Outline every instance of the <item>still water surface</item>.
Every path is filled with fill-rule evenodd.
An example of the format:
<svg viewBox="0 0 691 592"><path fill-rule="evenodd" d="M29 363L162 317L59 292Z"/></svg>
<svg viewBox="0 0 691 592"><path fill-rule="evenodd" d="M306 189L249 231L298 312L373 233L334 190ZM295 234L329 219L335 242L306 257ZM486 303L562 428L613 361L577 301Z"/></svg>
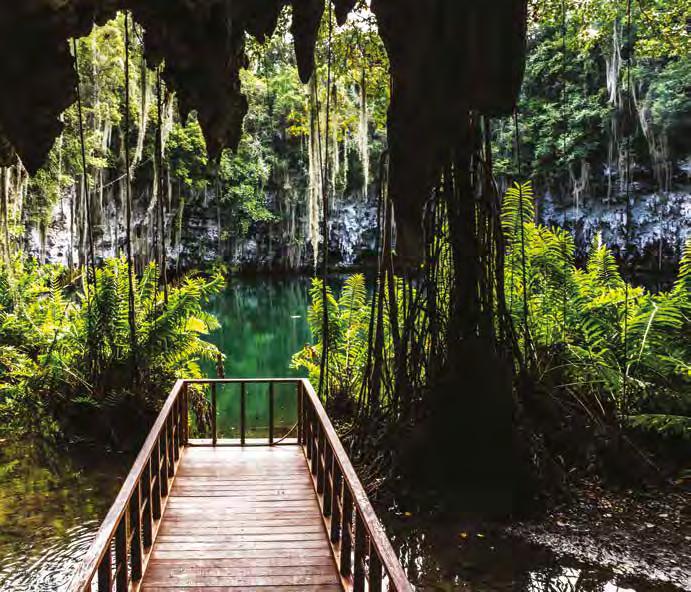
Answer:
<svg viewBox="0 0 691 592"><path fill-rule="evenodd" d="M291 357L312 339L306 317L310 279L303 277L294 277L289 279L256 278L230 281L224 293L210 303L209 310L221 321L221 328L209 336L209 340L216 344L225 355L224 368L226 378L285 378L305 376L305 372L291 367ZM238 438L240 422L240 385L221 385L217 391L217 426L219 438ZM268 384L246 385L246 436L252 438L268 438ZM287 436L295 426L297 418L296 386L278 383L275 387L275 433L277 437ZM205 363L202 368L207 376L216 376L215 364Z"/></svg>
<svg viewBox="0 0 691 592"><path fill-rule="evenodd" d="M115 454L62 453L42 450L35 446L13 447L0 441L0 589L4 592L34 591L49 592L63 590L117 492L132 459ZM507 537L485 534L482 529L464 534L451 524L430 524L424 520L381 513L409 576L420 590L443 591L452 590L542 592L644 592L661 589L646 582L623 581L608 569L555 558L553 554ZM210 311L216 314L224 327L209 337L225 352L225 376L263 377L300 375L289 366L292 355L311 339L306 319L309 279L301 278L232 280L224 293L210 303ZM237 393L231 388L219 393L219 428L221 436L232 437L237 433L239 407ZM265 436L267 423L266 388L248 392L247 416L252 435ZM277 395L277 417L285 433L295 420L294 399L289 389ZM206 374L215 376L214 364L205 366Z"/></svg>

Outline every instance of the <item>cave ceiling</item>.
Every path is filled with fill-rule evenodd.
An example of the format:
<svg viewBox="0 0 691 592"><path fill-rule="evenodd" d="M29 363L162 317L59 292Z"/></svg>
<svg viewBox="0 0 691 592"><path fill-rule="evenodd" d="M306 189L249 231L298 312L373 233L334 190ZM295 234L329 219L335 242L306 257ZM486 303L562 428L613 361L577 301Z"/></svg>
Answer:
<svg viewBox="0 0 691 592"><path fill-rule="evenodd" d="M165 61L164 80L176 92L182 114L196 110L211 158L239 143L247 102L241 91L239 72L246 64L244 45L247 32L261 41L273 33L282 8L292 6L292 30L299 75L307 83L314 67L314 49L325 0L16 0L0 6L0 165L9 166L18 154L29 173L39 169L62 128L59 115L76 100L77 79L67 40L87 35L94 23L104 24L120 10L128 10L144 30L145 57L152 67ZM393 93L389 114L390 192L396 206L398 231L414 238L420 234L421 205L439 176L440 167L458 139L458 123L472 111L488 115L506 114L512 111L521 83L525 58L526 0L370 0L390 60ZM337 21L343 23L357 0L334 0Z"/></svg>

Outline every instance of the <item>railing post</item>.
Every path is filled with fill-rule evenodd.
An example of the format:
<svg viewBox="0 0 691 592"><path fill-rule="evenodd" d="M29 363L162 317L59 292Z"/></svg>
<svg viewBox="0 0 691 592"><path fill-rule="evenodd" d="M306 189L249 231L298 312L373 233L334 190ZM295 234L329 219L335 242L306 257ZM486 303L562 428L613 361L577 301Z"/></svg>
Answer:
<svg viewBox="0 0 691 592"><path fill-rule="evenodd" d="M270 381L269 386L269 445L273 445L274 441L274 416L275 394L274 383Z"/></svg>
<svg viewBox="0 0 691 592"><path fill-rule="evenodd" d="M146 550L150 549L152 542L153 526L152 522L153 516L152 498L153 500L152 487L152 458L151 456L146 464L143 474L141 483L142 499L142 542L143 546Z"/></svg>
<svg viewBox="0 0 691 592"><path fill-rule="evenodd" d="M366 543L364 523L359 511L355 511L355 544L354 555L353 588L354 592L364 592L365 578L365 572L364 567L365 559L365 555L367 547Z"/></svg>
<svg viewBox="0 0 691 592"><path fill-rule="evenodd" d="M342 479L339 465L335 458L332 459L332 490L330 536L332 543L338 543L340 539L341 527L340 523L341 517L339 503L341 492L341 483Z"/></svg>
<svg viewBox="0 0 691 592"><path fill-rule="evenodd" d="M341 575L348 578L351 574L352 561L351 559L352 543L352 521L353 505L352 496L348 485L344 482L341 535L340 564Z"/></svg>
<svg viewBox="0 0 691 592"><path fill-rule="evenodd" d="M241 446L245 446L246 434L246 383L242 381L241 385L240 404L240 434Z"/></svg>
<svg viewBox="0 0 691 592"><path fill-rule="evenodd" d="M297 432L297 442L299 446L303 444L304 441L303 434L303 385L302 380L296 383L297 412L297 421L298 425Z"/></svg>
<svg viewBox="0 0 691 592"><path fill-rule="evenodd" d="M142 539L141 516L141 483L138 483L129 504L130 520L132 537L130 548L130 557L131 573L133 582L138 582L142 577Z"/></svg>
<svg viewBox="0 0 691 592"><path fill-rule="evenodd" d="M216 383L211 383L211 397L212 415L211 419L212 427L212 445L215 446L217 445L217 390Z"/></svg>
<svg viewBox="0 0 691 592"><path fill-rule="evenodd" d="M183 386L183 399L182 403L183 407L183 446L187 446L189 442L189 388L188 383L185 382Z"/></svg>
<svg viewBox="0 0 691 592"><path fill-rule="evenodd" d="M98 567L97 588L98 592L112 592L113 579L112 564L113 558L110 540L107 546L107 550Z"/></svg>
<svg viewBox="0 0 691 592"><path fill-rule="evenodd" d="M368 579L370 592L381 592L382 588L382 564L373 542L370 539L369 552L369 577Z"/></svg>
<svg viewBox="0 0 691 592"><path fill-rule="evenodd" d="M116 592L128 592L129 585L128 578L128 512L124 512L116 530L115 543L115 558L116 580Z"/></svg>

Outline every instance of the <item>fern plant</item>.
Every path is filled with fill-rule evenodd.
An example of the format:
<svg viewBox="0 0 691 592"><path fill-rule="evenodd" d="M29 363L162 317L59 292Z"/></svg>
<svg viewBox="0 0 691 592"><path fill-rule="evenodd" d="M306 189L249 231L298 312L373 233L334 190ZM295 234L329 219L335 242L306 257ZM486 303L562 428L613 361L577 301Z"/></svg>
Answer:
<svg viewBox="0 0 691 592"><path fill-rule="evenodd" d="M14 261L11 268L0 267L0 342L3 354L0 363L0 420L4 430L29 430L57 436L60 432L81 433L106 424L115 431L116 415L144 422L156 410L177 377L201 377L199 359L214 359L219 352L213 345L203 340L203 335L219 326L216 319L204 310L204 303L223 286L220 275L209 279L198 276L187 276L171 289L167 304L157 287L159 274L152 263L135 282L136 342L133 348L129 333L127 265L125 259L109 259L97 270L94 284L87 284L82 276L75 280L60 266L38 266L29 261Z"/></svg>
<svg viewBox="0 0 691 592"><path fill-rule="evenodd" d="M541 373L560 372L566 380L562 387L594 414L607 414L609 408L623 421L642 429L646 426L665 434L688 435L688 416L691 411L691 375L688 361L691 357L690 323L691 265L691 240L686 244L680 265L679 277L671 291L655 294L629 284L623 278L613 255L597 234L591 246L585 267L579 270L574 263L574 243L568 232L539 225L532 218L534 211L532 189L529 182L509 188L503 201L502 222L507 242L506 277L507 304L519 333L526 325L534 347L540 352Z"/></svg>
<svg viewBox="0 0 691 592"><path fill-rule="evenodd" d="M339 296L335 296L331 288L327 286L328 338L329 392L353 397L359 390L364 376L369 335L369 325L371 301L368 297L364 275L356 274L347 278ZM316 384L319 380L324 339L323 316L323 301L322 280L313 279L310 291L311 305L308 314L308 321L315 343L307 346L293 356L292 367L303 368L309 372L310 379Z"/></svg>

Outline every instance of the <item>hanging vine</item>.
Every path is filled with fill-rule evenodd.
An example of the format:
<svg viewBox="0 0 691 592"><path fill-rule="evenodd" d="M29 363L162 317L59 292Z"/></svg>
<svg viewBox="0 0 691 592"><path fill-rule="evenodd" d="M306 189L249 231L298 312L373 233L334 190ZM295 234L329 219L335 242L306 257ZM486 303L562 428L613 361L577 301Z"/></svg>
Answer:
<svg viewBox="0 0 691 592"><path fill-rule="evenodd" d="M124 64L125 86L124 124L123 137L125 176L126 236L126 248L128 283L128 320L130 332L132 367L133 375L136 380L137 372L137 345L135 311L134 278L132 244L132 206L131 183L131 174L129 150L129 136L130 118L129 113L130 97L129 32L129 13L125 11L125 57Z"/></svg>

